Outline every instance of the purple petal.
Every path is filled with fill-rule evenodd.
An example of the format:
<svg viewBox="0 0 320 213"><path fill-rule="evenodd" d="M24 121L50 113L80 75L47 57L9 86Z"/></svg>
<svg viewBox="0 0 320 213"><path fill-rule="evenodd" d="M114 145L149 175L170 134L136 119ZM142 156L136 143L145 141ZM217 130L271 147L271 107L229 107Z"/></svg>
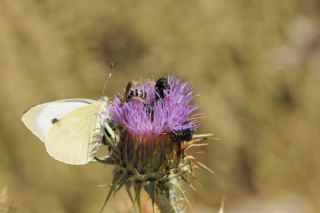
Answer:
<svg viewBox="0 0 320 213"><path fill-rule="evenodd" d="M146 92L147 96L144 102L140 100L130 100L127 102L122 102L121 97L116 97L111 104L110 109L111 118L129 131L138 135L155 134L162 134L185 129L190 129L195 130L198 126L198 122L194 121L188 122L187 119L192 116L195 111L199 107L190 104L194 96L191 90L191 86L189 83L183 82L172 76L168 76L168 83L171 88L169 92L164 92L164 98L156 100L155 82L148 80L143 81L134 87L136 89L140 89ZM153 116L148 112L148 108L152 105L153 107Z"/></svg>

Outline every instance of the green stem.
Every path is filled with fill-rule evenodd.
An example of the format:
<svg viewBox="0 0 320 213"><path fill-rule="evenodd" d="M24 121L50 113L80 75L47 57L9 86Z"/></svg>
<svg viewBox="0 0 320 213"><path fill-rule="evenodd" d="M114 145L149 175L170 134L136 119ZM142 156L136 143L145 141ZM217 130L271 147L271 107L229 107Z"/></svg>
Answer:
<svg viewBox="0 0 320 213"><path fill-rule="evenodd" d="M157 204L161 213L171 212L174 213L184 213L184 208L182 204L181 200L179 200L179 196L180 196L177 190L171 189L170 194L170 200L168 200L164 198L160 199L159 200Z"/></svg>
<svg viewBox="0 0 320 213"><path fill-rule="evenodd" d="M154 208L154 212L167 213L184 213L183 197L181 195L179 188L180 185L178 180L176 179L172 179L169 184L167 184L164 186L159 187L158 190L162 193L156 193L156 195L154 198L153 204ZM152 197L150 190L146 190L149 196ZM167 192L168 193L163 193L163 192Z"/></svg>

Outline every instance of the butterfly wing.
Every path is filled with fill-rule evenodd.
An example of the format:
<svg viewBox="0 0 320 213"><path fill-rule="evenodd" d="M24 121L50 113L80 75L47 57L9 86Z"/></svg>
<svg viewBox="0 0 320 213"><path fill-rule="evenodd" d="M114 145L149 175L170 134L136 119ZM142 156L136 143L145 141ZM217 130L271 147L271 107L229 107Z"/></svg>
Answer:
<svg viewBox="0 0 320 213"><path fill-rule="evenodd" d="M32 107L23 114L22 119L23 122L30 131L39 138L43 142L50 129L55 122L60 120L63 116L77 109L88 105L97 102L89 99L66 99L63 100L52 102L42 104Z"/></svg>
<svg viewBox="0 0 320 213"><path fill-rule="evenodd" d="M88 163L89 161L93 159L93 155L97 150L101 143L102 130L101 125L100 107L98 103L95 104L91 104L87 106L82 107L71 112L64 116L51 127L45 140L45 145L48 153L54 158L67 164L80 165Z"/></svg>

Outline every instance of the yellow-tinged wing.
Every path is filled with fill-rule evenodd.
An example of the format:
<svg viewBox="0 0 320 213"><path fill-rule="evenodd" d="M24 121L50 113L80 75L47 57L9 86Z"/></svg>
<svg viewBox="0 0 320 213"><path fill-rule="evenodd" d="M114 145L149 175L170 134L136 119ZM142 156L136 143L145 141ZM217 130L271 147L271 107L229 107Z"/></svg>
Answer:
<svg viewBox="0 0 320 213"><path fill-rule="evenodd" d="M51 156L57 160L61 161L68 164L79 165L85 164L92 160L94 152L97 150L97 146L101 145L100 141L96 141L95 136L102 135L103 128L101 128L99 112L99 104L95 103L87 106L82 107L71 112L64 116L53 125L50 129L45 140L45 144L47 151Z"/></svg>
<svg viewBox="0 0 320 213"><path fill-rule="evenodd" d="M88 99L83 99L80 98L76 99L68 99L51 102L46 103L42 104L32 107L25 112L22 117L23 122L30 131L35 134L43 143L50 129L55 122L59 120L67 114L77 109L96 103L96 101Z"/></svg>

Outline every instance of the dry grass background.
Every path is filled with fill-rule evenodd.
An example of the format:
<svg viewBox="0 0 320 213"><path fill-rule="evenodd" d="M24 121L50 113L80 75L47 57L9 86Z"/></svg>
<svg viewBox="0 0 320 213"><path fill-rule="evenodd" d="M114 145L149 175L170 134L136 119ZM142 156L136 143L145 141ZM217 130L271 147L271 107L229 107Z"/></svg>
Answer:
<svg viewBox="0 0 320 213"><path fill-rule="evenodd" d="M128 80L143 78L155 78L172 74L192 82L197 93L201 94L195 101L207 117L203 121L199 132L214 132L220 140L211 142L199 158L216 171L215 176L200 170L196 172L201 185L197 192L187 191L195 212L217 212L222 196L226 196L226 212L267 212L314 213L320 211L320 130L320 2L315 0L267 1L241 0L151 1L100 0L80 1L51 0L0 0L0 188L8 186L8 194L15 198L18 204L18 212L75 212L79 213L98 212L106 194L106 188L97 188L98 184L111 183L111 167L92 165L78 167L65 165L50 158L43 146L23 125L20 119L22 112L32 105L53 100L76 97L99 98L106 73L108 62L113 61L116 65L112 80L108 86L107 96L112 96L122 89ZM131 206L126 195L122 192L106 206L106 212L130 212Z"/></svg>

